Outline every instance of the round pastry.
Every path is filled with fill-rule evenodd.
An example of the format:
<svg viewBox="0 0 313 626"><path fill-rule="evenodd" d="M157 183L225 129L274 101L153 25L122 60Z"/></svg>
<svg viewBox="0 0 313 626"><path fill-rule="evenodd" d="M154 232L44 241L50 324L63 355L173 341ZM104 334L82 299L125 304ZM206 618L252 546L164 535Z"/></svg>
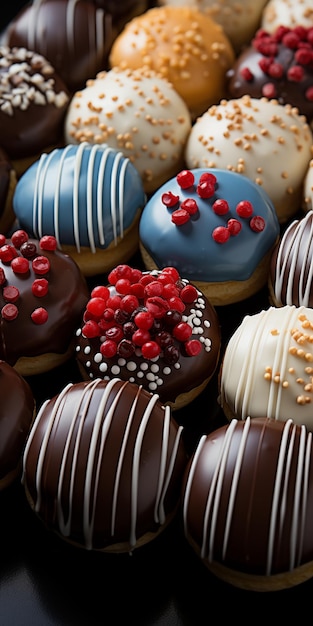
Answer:
<svg viewBox="0 0 313 626"><path fill-rule="evenodd" d="M313 308L313 212L311 209L305 216L292 222L284 231L272 254L268 283L269 289L270 302L275 306L293 305Z"/></svg>
<svg viewBox="0 0 313 626"><path fill-rule="evenodd" d="M68 143L76 144L87 141L93 144L105 143L118 150L131 160L141 175L146 192L152 191L165 181L169 174L173 175L184 163L184 149L191 127L191 118L186 104L166 79L142 68L132 71L115 68L107 72L100 72L94 80L89 80L85 88L74 95L68 108L65 123L65 138Z"/></svg>
<svg viewBox="0 0 313 626"><path fill-rule="evenodd" d="M186 465L186 454L181 428L171 416L170 408L162 406L156 394L150 394L137 385L116 378L109 381L98 380L67 385L59 394L43 404L32 427L25 450L23 469L23 481L27 497L32 508L50 531L55 531L62 539L81 548L107 552L130 552L152 540L167 527L177 512L180 501L181 478Z"/></svg>
<svg viewBox="0 0 313 626"><path fill-rule="evenodd" d="M21 464L24 447L33 419L35 412L35 401L30 387L27 381L13 368L7 363L0 359L0 394L1 398L0 409L0 491L8 487L17 478L21 471Z"/></svg>
<svg viewBox="0 0 313 626"><path fill-rule="evenodd" d="M158 73L170 82L186 104L193 118L202 113L212 104L218 102L225 94L226 73L234 61L234 51L223 29L213 19L194 8L179 6L153 7L152 8L129 21L113 43L109 57L111 67L117 66L134 69L144 66Z"/></svg>
<svg viewBox="0 0 313 626"><path fill-rule="evenodd" d="M313 26L313 19L312 4L311 0L269 0L266 4L263 10L261 20L261 26L268 31L273 32L278 26L283 25L292 28L298 25L306 27Z"/></svg>
<svg viewBox="0 0 313 626"><path fill-rule="evenodd" d="M76 355L79 368L84 379L102 378L107 379L117 377L139 384L149 392L158 394L162 403L170 405L174 411L190 403L206 386L216 370L219 357L221 341L219 321L215 310L203 294L179 274L175 268L168 267L159 272L144 272L126 265L119 265L110 272L108 285L98 285L93 289L80 326L77 331Z"/></svg>
<svg viewBox="0 0 313 626"><path fill-rule="evenodd" d="M284 421L290 418L297 424L304 424L309 430L313 430L313 415L312 411L313 393L313 353L312 349L313 337L313 309L302 306L286 305L281 307L270 307L257 313L245 316L240 324L230 337L223 356L219 379L220 395L219 400L226 417L229 421L233 418L244 419L248 416L252 418L265 416Z"/></svg>
<svg viewBox="0 0 313 626"><path fill-rule="evenodd" d="M64 118L69 101L69 96L66 86L50 64L43 56L25 48L0 46L0 125L1 147L5 150L19 176L39 154L44 149L48 150L62 141Z"/></svg>
<svg viewBox="0 0 313 626"><path fill-rule="evenodd" d="M264 98L256 99L247 95L237 99L225 100L212 107L196 121L190 133L186 144L185 157L187 167L192 168L205 167L227 169L237 172L253 180L267 192L273 203L280 223L284 223L299 210L302 200L303 182L312 154L313 135L306 118L298 113L297 109L288 104L282 105L276 100Z"/></svg>
<svg viewBox="0 0 313 626"><path fill-rule="evenodd" d="M128 158L124 157L122 153L105 145L92 145L84 142L79 145L70 145L55 150L48 154L42 154L39 160L30 167L18 181L13 198L13 208L20 227L36 238L40 238L44 235L52 235L57 239L58 248L73 258L85 276L91 276L109 271L118 263L126 262L137 250L139 241L138 227L140 214L146 200L141 177Z"/></svg>
<svg viewBox="0 0 313 626"><path fill-rule="evenodd" d="M305 212L313 209L313 159L311 159L304 179L303 192L303 198L302 207Z"/></svg>
<svg viewBox="0 0 313 626"><path fill-rule="evenodd" d="M45 236L39 241L29 238L24 230L15 230L9 240L0 234L0 319L1 323L0 344L0 357L11 365L24 377L50 370L64 362L73 354L75 334L76 329L89 296L87 285L76 263L68 256L56 249L56 242L53 237Z"/></svg>
<svg viewBox="0 0 313 626"><path fill-rule="evenodd" d="M267 0L236 0L228 0L226 3L225 0L159 0L158 5L183 6L194 7L208 15L217 23L221 26L229 39L236 53L238 53L244 45L248 44L259 26L262 15L262 10L266 4Z"/></svg>
<svg viewBox="0 0 313 626"><path fill-rule="evenodd" d="M268 98L276 98L280 104L289 104L298 109L299 113L305 115L310 125L313 120L313 29L296 26L292 29L280 26L272 33L260 29L256 34L251 43L239 56L231 69L227 74L228 84L228 97L233 98L239 98L247 94L254 98L260 98L264 96Z"/></svg>
<svg viewBox="0 0 313 626"><path fill-rule="evenodd" d="M312 531L313 509L312 492L313 468L312 437L305 427L294 424L291 419L281 422L262 417L251 420L248 416L244 423L235 419L206 436L202 436L184 474L182 512L184 535L203 563L214 575L236 587L252 591L276 591L289 588L304 582L313 576L313 554Z"/></svg>
<svg viewBox="0 0 313 626"><path fill-rule="evenodd" d="M27 48L41 54L48 59L71 93L83 87L87 79L94 77L98 71L107 68L109 51L118 31L113 23L112 14L104 8L97 6L96 2L91 2L87 0L35 0L26 4L9 24L2 37L2 42L11 47L15 46Z"/></svg>
<svg viewBox="0 0 313 626"><path fill-rule="evenodd" d="M264 189L245 177L231 171L214 169L183 170L154 193L144 208L139 225L140 249L146 269L161 268L167 265L173 265L184 276L195 284L208 298L213 305L225 305L240 301L260 290L267 282L271 254L279 235L279 225L275 209Z"/></svg>
<svg viewBox="0 0 313 626"><path fill-rule="evenodd" d="M13 208L13 197L17 181L17 174L12 164L5 151L0 148L0 232L7 233L12 226L15 219Z"/></svg>
<svg viewBox="0 0 313 626"><path fill-rule="evenodd" d="M145 11L149 8L151 3L150 0L123 0L123 2L116 2L116 0L88 0L112 15L112 22L116 29L120 32L124 26L129 20Z"/></svg>

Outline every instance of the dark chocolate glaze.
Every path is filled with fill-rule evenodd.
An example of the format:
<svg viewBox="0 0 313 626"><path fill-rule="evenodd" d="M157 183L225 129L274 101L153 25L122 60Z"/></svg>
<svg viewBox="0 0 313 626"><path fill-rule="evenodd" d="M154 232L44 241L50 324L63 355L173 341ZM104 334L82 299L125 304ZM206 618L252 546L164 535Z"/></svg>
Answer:
<svg viewBox="0 0 313 626"><path fill-rule="evenodd" d="M183 510L185 535L206 565L218 563L235 571L260 576L268 576L292 571L303 564L309 563L313 558L313 539L312 535L313 501L312 493L313 465L312 437L305 427L296 425L290 419L286 422L262 418L235 420L202 438L186 470L183 481Z"/></svg>
<svg viewBox="0 0 313 626"><path fill-rule="evenodd" d="M313 95L311 92L311 98L307 98L306 91L313 88L313 61L312 42L309 47L312 55L311 63L305 65L301 65L297 62L296 53L299 48L293 49L288 47L281 41L277 43L277 53L272 56L264 55L255 48L253 42L240 54L235 62L233 67L227 74L227 97L237 99L247 94L254 98L260 98L264 96L271 98L277 99L280 104L290 104L298 109L300 114L305 115L309 123L313 120ZM282 75L278 77L273 76L263 71L259 64L262 60L269 59L276 64L281 64L283 71ZM303 70L303 77L299 80L292 80L288 78L287 71L299 65ZM247 68L251 73L251 78L246 80L244 72ZM272 85L270 93L264 91L265 85Z"/></svg>
<svg viewBox="0 0 313 626"><path fill-rule="evenodd" d="M30 387L26 380L21 376L6 362L0 360L0 472L0 482L7 479L11 483L11 474L13 477L21 462L24 447L29 430L34 416L35 406L35 401Z"/></svg>
<svg viewBox="0 0 313 626"><path fill-rule="evenodd" d="M110 12L94 2L83 0L42 0L38 2L28 3L9 24L3 37L6 44L10 46L23 46L34 50L48 59L71 92L84 87L87 80L94 77L100 71L108 68L108 55L112 44L118 32Z"/></svg>
<svg viewBox="0 0 313 626"><path fill-rule="evenodd" d="M275 303L279 306L289 305L313 307L313 278L312 274L313 252L313 212L309 211L302 219L292 221L282 235L279 241L274 248L271 259L269 279L269 283L275 299Z"/></svg>
<svg viewBox="0 0 313 626"><path fill-rule="evenodd" d="M196 356L188 356L181 350L179 342L174 339L174 343L179 349L179 362L173 365L169 365L162 351L157 359L151 360L145 359L139 350L128 358L123 360L118 356L111 358L101 358L100 352L101 338L99 337L89 339L83 335L80 328L77 333L77 340L76 357L82 371L87 379L100 378L107 379L117 376L124 380L129 380L141 385L150 392L157 393L163 403L174 403L180 394L188 393L210 379L216 370L220 353L221 341L220 326L216 310L199 290L197 301L187 305L183 313L193 329L190 339L200 339L202 346L201 352Z"/></svg>
<svg viewBox="0 0 313 626"><path fill-rule="evenodd" d="M118 545L117 551L132 551L147 533L156 533L163 528L176 511L180 500L181 480L187 461L181 427L172 419L169 407L163 407L156 396L148 393L137 385L115 379L107 383L99 379L89 383L83 382L67 386L61 393L44 404L36 418L24 454L23 482L31 505L45 525L66 540L86 549L103 550Z"/></svg>
<svg viewBox="0 0 313 626"><path fill-rule="evenodd" d="M5 277L4 283L0 285L0 358L14 366L20 357L31 357L38 356L48 353L65 353L69 348L75 336L75 332L88 298L88 290L87 285L76 263L67 255L57 250L51 252L40 249L39 241L29 239L28 243L35 244L36 252L34 256L41 255L48 258L50 262L50 271L43 276L36 274L32 268L32 258L29 263L29 271L25 274L18 274L13 271L10 263L0 261L0 271L3 270ZM2 309L8 302L3 295L5 286L15 286L19 292L19 296L15 304L19 313L15 319L8 320L3 318ZM48 282L48 292L43 298L32 294L32 283L39 278L46 278ZM35 324L31 318L31 313L39 307L44 307L48 313L48 320L43 324ZM7 239L6 244L12 245L11 239ZM18 251L19 256L23 255Z"/></svg>
<svg viewBox="0 0 313 626"><path fill-rule="evenodd" d="M13 166L4 150L0 148L0 224L1 222L1 218L6 206L7 201L10 187L11 175L13 168Z"/></svg>
<svg viewBox="0 0 313 626"><path fill-rule="evenodd" d="M34 155L50 146L56 145L63 137L63 123L69 100L69 92L65 84L48 61L43 56L24 48L1 46L0 51L0 117L1 145L11 159L18 159Z"/></svg>

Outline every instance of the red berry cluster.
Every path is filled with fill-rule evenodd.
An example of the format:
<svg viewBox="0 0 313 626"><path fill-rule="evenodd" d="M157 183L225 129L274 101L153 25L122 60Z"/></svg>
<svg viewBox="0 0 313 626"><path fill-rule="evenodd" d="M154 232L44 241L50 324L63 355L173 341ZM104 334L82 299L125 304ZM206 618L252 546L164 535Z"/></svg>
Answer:
<svg viewBox="0 0 313 626"><path fill-rule="evenodd" d="M38 253L36 243L29 240L28 234L23 230L16 230L11 237L11 243L7 243L6 237L0 233L0 260L3 264L0 267L0 285L2 288L2 295L5 302L1 310L1 315L4 320L11 321L17 318L19 312L17 304L20 297L19 289L16 286L8 284L4 266L8 265L16 275L27 275L32 270L38 277L34 279L31 288L34 296L40 298L45 296L48 292L49 285L46 276L49 272L50 268L50 260L45 256ZM36 324L44 324L48 318L48 311L43 307L37 307L31 314L32 321ZM39 247L41 251L47 250L51 251L55 250L57 246L55 237L51 236L43 236L39 242Z"/></svg>
<svg viewBox="0 0 313 626"><path fill-rule="evenodd" d="M274 33L269 33L263 29L258 30L252 42L253 47L262 55L258 64L263 73L267 75L270 80L263 87L262 94L268 98L273 98L277 97L277 91L273 80L278 80L283 78L293 82L301 82L307 71L313 69L313 27L307 28L303 26L298 26L291 28L281 25L276 29ZM293 58L292 62L288 61L288 67L284 68L283 64L276 60L282 46L291 50L293 54ZM253 74L248 66L241 69L242 78L249 82L253 80ZM313 101L313 86L306 89L305 96L307 100Z"/></svg>
<svg viewBox="0 0 313 626"><path fill-rule="evenodd" d="M84 314L82 332L86 338L101 337L100 353L106 358L121 357L129 360L138 350L145 359L152 360L161 354L167 364L174 365L179 359L180 353L189 356L196 356L202 349L200 341L192 338L192 326L183 320L183 313L187 305L197 301L197 289L192 285L182 281L178 272L174 267L167 267L155 274L132 268L128 265L122 263L112 270L108 276L109 286L98 285L93 289Z"/></svg>
<svg viewBox="0 0 313 626"><path fill-rule="evenodd" d="M235 209L238 217L250 220L249 224L251 229L255 232L260 232L264 230L265 226L265 220L260 216L253 216L253 205L247 200L242 200L237 205ZM173 223L178 226L184 224L190 220L191 216L198 212L199 208L196 200L192 198L187 198L180 203L180 207L174 210L171 218ZM235 218L229 218L226 226L220 226L214 229L212 233L213 239L218 243L225 243L232 236L238 235L242 227L240 221ZM196 191L199 196L203 199L211 198L215 192L215 187L217 180L216 176L209 172L205 172L200 176ZM187 189L194 186L194 175L192 171L188 170L182 170L176 177L178 185L183 189ZM213 211L218 215L226 215L230 210L227 200L222 198L215 200L212 206ZM175 208L179 202L179 196L169 191L162 194L162 203L168 208Z"/></svg>

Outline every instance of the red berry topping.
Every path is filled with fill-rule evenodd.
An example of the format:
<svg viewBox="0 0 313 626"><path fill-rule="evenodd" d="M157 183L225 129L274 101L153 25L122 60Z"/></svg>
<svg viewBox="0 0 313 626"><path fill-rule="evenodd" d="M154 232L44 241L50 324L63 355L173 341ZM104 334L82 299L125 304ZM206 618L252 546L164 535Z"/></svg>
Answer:
<svg viewBox="0 0 313 626"><path fill-rule="evenodd" d="M244 80L249 82L253 80L253 74L249 68L247 67L245 67L241 69L240 73L242 77Z"/></svg>
<svg viewBox="0 0 313 626"><path fill-rule="evenodd" d="M229 231L231 236L235 236L238 235L241 230L242 226L238 219L232 218L228 220L227 225Z"/></svg>
<svg viewBox="0 0 313 626"><path fill-rule="evenodd" d="M112 309L115 310L119 308L121 308L122 299L121 296L117 295L112 295L114 296L110 296L107 301L107 307Z"/></svg>
<svg viewBox="0 0 313 626"><path fill-rule="evenodd" d="M213 203L212 207L213 211L218 215L224 215L228 213L229 211L229 207L228 202L224 199L218 199Z"/></svg>
<svg viewBox="0 0 313 626"><path fill-rule="evenodd" d="M127 359L131 357L135 351L135 347L133 343L130 341L126 339L122 339L119 343L117 347L117 355L121 357Z"/></svg>
<svg viewBox="0 0 313 626"><path fill-rule="evenodd" d="M219 226L214 229L212 233L213 240L220 244L227 242L230 236L230 232L228 228L221 226Z"/></svg>
<svg viewBox="0 0 313 626"><path fill-rule="evenodd" d="M121 264L117 266L109 273L108 278L108 280L111 285L115 285L117 281L121 278L125 278L131 280L132 276L132 268L129 266L125 264Z"/></svg>
<svg viewBox="0 0 313 626"><path fill-rule="evenodd" d="M154 321L154 317L151 311L139 311L134 317L134 321L135 323L138 328L143 330L147 330L151 329Z"/></svg>
<svg viewBox="0 0 313 626"><path fill-rule="evenodd" d="M243 200L238 203L236 207L236 211L239 216L243 218L249 218L252 216L253 212L253 207L250 201L246 200Z"/></svg>
<svg viewBox="0 0 313 626"><path fill-rule="evenodd" d="M28 240L28 235L26 231L19 229L21 230L17 230L12 234L11 239L13 245L18 249L20 248L22 244L27 242Z"/></svg>
<svg viewBox="0 0 313 626"><path fill-rule="evenodd" d="M32 259L37 255L37 248L35 243L33 242L28 241L24 243L23 243L20 248L20 252L25 258Z"/></svg>
<svg viewBox="0 0 313 626"><path fill-rule="evenodd" d="M176 325L173 329L173 336L180 341L184 342L188 340L190 337L192 333L192 329L190 325L188 323L184 322L180 322L180 323Z"/></svg>
<svg viewBox="0 0 313 626"><path fill-rule="evenodd" d="M121 327L115 325L107 329L106 334L106 338L114 341L118 343L122 340L124 335Z"/></svg>
<svg viewBox="0 0 313 626"><path fill-rule="evenodd" d="M8 321L11 321L17 318L18 314L18 309L15 304L11 303L8 303L2 307L1 312L2 318Z"/></svg>
<svg viewBox="0 0 313 626"><path fill-rule="evenodd" d="M32 292L34 296L39 297L44 297L48 292L49 283L48 282L45 278L40 278L42 279L35 279L32 285Z"/></svg>
<svg viewBox="0 0 313 626"><path fill-rule="evenodd" d="M26 274L29 270L29 260L24 257L20 256L19 256L15 258L13 258L11 263L11 267L14 273L19 274Z"/></svg>
<svg viewBox="0 0 313 626"><path fill-rule="evenodd" d="M176 296L169 298L168 302L170 309L176 310L180 312L181 314L185 309L185 305L183 301L182 301L180 297L174 297Z"/></svg>
<svg viewBox="0 0 313 626"><path fill-rule="evenodd" d="M199 183L207 182L214 186L216 184L217 180L216 176L213 173L209 172L205 172L203 173L202 173L199 179Z"/></svg>
<svg viewBox="0 0 313 626"><path fill-rule="evenodd" d="M306 99L310 101L311 102L313 102L313 87L310 87L306 90L305 95Z"/></svg>
<svg viewBox="0 0 313 626"><path fill-rule="evenodd" d="M133 334L132 336L132 340L135 345L142 346L151 340L151 336L148 330L146 330L138 328Z"/></svg>
<svg viewBox="0 0 313 626"><path fill-rule="evenodd" d="M186 189L190 187L194 184L194 174L189 170L183 170L177 175L176 179L178 184L182 189Z"/></svg>
<svg viewBox="0 0 313 626"><path fill-rule="evenodd" d="M130 289L130 295L134 295L137 299L142 299L144 295L144 286L142 283L138 282L131 284Z"/></svg>
<svg viewBox="0 0 313 626"><path fill-rule="evenodd" d="M262 90L262 94L265 98L272 99L276 97L277 93L277 91L274 84L272 83L267 83L263 85Z"/></svg>
<svg viewBox="0 0 313 626"><path fill-rule="evenodd" d="M158 296L155 296L147 298L146 303L146 307L156 319L163 317L170 308L168 301Z"/></svg>
<svg viewBox="0 0 313 626"><path fill-rule="evenodd" d="M157 280L154 280L146 285L144 289L144 297L159 296L161 296L163 292L163 283Z"/></svg>
<svg viewBox="0 0 313 626"><path fill-rule="evenodd" d="M120 278L116 281L115 285L116 291L121 294L124 295L128 294L129 292L131 282L130 281L128 278Z"/></svg>
<svg viewBox="0 0 313 626"><path fill-rule="evenodd" d="M200 341L196 339L192 339L187 341L184 345L187 355L192 357L196 356L201 352L202 348Z"/></svg>
<svg viewBox="0 0 313 626"><path fill-rule="evenodd" d="M161 349L159 345L156 341L147 341L141 348L142 353L143 357L150 360L156 358L160 353Z"/></svg>
<svg viewBox="0 0 313 626"><path fill-rule="evenodd" d="M50 235L46 235L42 237L41 238L39 243L40 249L49 251L53 251L56 250L57 246L57 242L55 237Z"/></svg>
<svg viewBox="0 0 313 626"><path fill-rule="evenodd" d="M268 71L269 76L270 76L273 78L278 79L282 77L284 72L283 66L280 64L282 63L274 62L270 64Z"/></svg>
<svg viewBox="0 0 313 626"><path fill-rule="evenodd" d="M50 269L50 262L48 258L44 256L38 255L32 262L32 267L34 272L40 275L43 275L48 273Z"/></svg>
<svg viewBox="0 0 313 626"><path fill-rule="evenodd" d="M185 210L191 215L192 215L196 214L199 209L198 206L197 202L193 199L192 198L188 198L182 202L181 205L181 209Z"/></svg>
<svg viewBox="0 0 313 626"><path fill-rule="evenodd" d="M1 234L0 235L0 247L1 247L5 244L6 240L6 239L5 235Z"/></svg>
<svg viewBox="0 0 313 626"><path fill-rule="evenodd" d="M117 344L116 342L112 340L106 339L100 346L100 353L106 358L111 358L115 356L117 352Z"/></svg>
<svg viewBox="0 0 313 626"><path fill-rule="evenodd" d="M190 213L185 209L178 209L173 212L173 213L171 217L171 221L176 225L179 226L184 224L188 222L190 218Z"/></svg>
<svg viewBox="0 0 313 626"><path fill-rule="evenodd" d="M37 325L41 325L47 322L48 318L48 313L46 309L42 307L39 307L32 312L31 317L32 321Z"/></svg>
<svg viewBox="0 0 313 626"><path fill-rule="evenodd" d="M187 284L187 285L183 287L180 293L180 296L183 302L187 304L191 304L191 303L196 301L197 297L197 291L196 287L190 284Z"/></svg>
<svg viewBox="0 0 313 626"><path fill-rule="evenodd" d="M106 301L110 295L110 290L105 286L100 285L95 287L94 287L91 292L91 296L92 298L95 297L101 298Z"/></svg>
<svg viewBox="0 0 313 626"><path fill-rule="evenodd" d="M99 297L92 297L88 302L86 307L87 311L91 313L95 318L100 318L104 312L106 307L106 301Z"/></svg>
<svg viewBox="0 0 313 626"><path fill-rule="evenodd" d="M3 298L8 302L15 303L18 299L20 294L18 289L14 286L7 286L3 288Z"/></svg>
<svg viewBox="0 0 313 626"><path fill-rule="evenodd" d="M5 273L3 269L4 268L0 268L0 285L2 285L6 282L6 278Z"/></svg>
<svg viewBox="0 0 313 626"><path fill-rule="evenodd" d="M99 327L96 321L92 320L88 320L83 326L82 328L82 332L85 337L89 339L96 337L100 335L100 332Z"/></svg>
<svg viewBox="0 0 313 626"><path fill-rule="evenodd" d="M181 294L180 293L179 289L175 283L170 282L164 285L162 294L164 298L168 300L173 297L177 297Z"/></svg>
<svg viewBox="0 0 313 626"><path fill-rule="evenodd" d="M260 216L253 216L251 219L249 224L251 229L255 232L261 232L264 230L265 226L265 220Z"/></svg>
<svg viewBox="0 0 313 626"><path fill-rule="evenodd" d="M17 251L13 246L9 244L4 244L0 249L0 260L6 263L11 263L12 259L18 256L18 252Z"/></svg>
<svg viewBox="0 0 313 626"><path fill-rule="evenodd" d="M122 298L120 308L124 311L130 314L134 312L138 307L139 305L139 301L136 295L132 294L127 294Z"/></svg>
<svg viewBox="0 0 313 626"><path fill-rule="evenodd" d="M165 268L164 268L158 278L159 280L165 275L168 279L169 275L173 281L176 282L179 280L180 276L178 271L175 267L169 266Z"/></svg>
<svg viewBox="0 0 313 626"><path fill-rule="evenodd" d="M169 191L162 194L162 199L161 197L162 202L166 207L171 208L177 205L177 204L179 200L179 196L175 195L170 191Z"/></svg>
<svg viewBox="0 0 313 626"><path fill-rule="evenodd" d="M301 79L302 81L304 75L304 71L302 67L298 65L299 66L293 66L288 69L287 73L287 77L290 81L297 82L301 82Z"/></svg>
<svg viewBox="0 0 313 626"><path fill-rule="evenodd" d="M214 194L215 190L214 182L213 184L210 180L202 180L204 181L200 181L197 187L197 191L198 195L203 199L211 198Z"/></svg>

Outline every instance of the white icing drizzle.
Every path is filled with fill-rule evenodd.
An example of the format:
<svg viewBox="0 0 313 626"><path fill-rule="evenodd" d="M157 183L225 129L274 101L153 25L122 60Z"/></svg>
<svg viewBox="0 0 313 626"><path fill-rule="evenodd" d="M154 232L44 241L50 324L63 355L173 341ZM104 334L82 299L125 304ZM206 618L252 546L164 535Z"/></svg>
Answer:
<svg viewBox="0 0 313 626"><path fill-rule="evenodd" d="M291 464L295 454L295 446L296 426L291 420L287 420L284 425L277 457L270 524L268 535L267 558L264 564L266 575L270 576L273 571L273 562L275 551L275 534L279 544L285 525L285 519L287 515L287 492L293 491L293 500L292 521L289 540L289 571L299 566L301 562L305 522L306 517L309 488L309 472L312 454L312 433L307 431L306 426L301 426L299 445L297 456L297 469L295 479L291 479ZM233 419L226 430L214 471L211 475L207 475L208 490L203 525L201 552L201 558L206 559L210 562L214 561L215 539L218 513L226 476L229 451L239 424L237 420ZM227 563L228 539L232 528L236 498L241 478L246 473L254 468L244 468L244 454L250 431L253 425L252 419L248 416L241 431L241 437L232 478L224 531L224 538L222 556L222 560ZM205 446L207 436L203 435L199 441L190 466L183 501L183 519L185 536L189 534L188 519L192 489L197 479L197 469L201 456L206 453Z"/></svg>
<svg viewBox="0 0 313 626"><path fill-rule="evenodd" d="M45 460L51 452L56 431L62 434L64 447L57 486L57 521L59 533L66 537L71 537L71 530L73 503L75 499L74 486L84 432L84 427L93 393L97 386L102 383L102 379L96 379L86 385L77 401L77 406L73 408L72 420L61 420L65 410L67 395L73 387L71 383L65 387L56 400L47 423L38 455L35 481L36 489L35 512L40 513L43 497L45 466ZM83 502L81 511L85 545L88 550L93 548L93 534L97 503L100 486L100 475L103 465L106 461L105 448L109 431L114 425L114 416L123 393L129 383L125 381L118 390L110 407L106 412L106 407L109 395L120 381L112 378L105 388L95 414L86 467ZM165 520L164 501L173 471L183 428L178 426L172 450L169 446L171 415L169 407L163 407L164 413L163 432L161 446L158 480L155 497L154 520L162 526ZM158 395L152 394L142 416L136 436L130 473L131 487L131 519L129 533L129 544L132 549L136 544L136 532L138 509L140 461L146 430L153 413L154 408L159 399ZM115 536L117 509L120 487L121 475L130 434L137 408L137 404L142 389L139 385L127 421L126 427L122 437L114 482L111 516L111 536ZM27 484L27 462L37 431L41 426L41 421L44 417L45 409L49 401L45 401L36 418L26 446L23 461L23 482ZM69 468L69 450L73 448L74 437L74 452L71 461L71 472L68 499L65 504L68 515L66 520L62 500L64 493L65 468Z"/></svg>
<svg viewBox="0 0 313 626"><path fill-rule="evenodd" d="M310 294L312 290L313 272L313 264L312 260L313 256L312 246L313 234L313 212L309 211L301 220L294 220L287 228L282 236L278 251L275 272L274 290L277 300L282 304L282 290L285 280L287 284L286 291L286 296L284 304L293 305L293 297L294 286L298 285L298 296L299 304L308 307L309 303ZM300 272L299 278L296 278L296 272ZM299 255L302 260L300 268L299 261Z"/></svg>
<svg viewBox="0 0 313 626"><path fill-rule="evenodd" d="M44 220L46 187L50 164L57 159L53 205L54 231L53 233L57 240L59 249L62 249L59 219L61 214L63 219L72 209L72 214L74 237L73 243L79 253L81 249L81 232L85 227L84 214L87 218L87 224L88 242L91 252L96 253L95 232L99 235L100 244L105 245L105 207L103 201L104 177L109 155L113 155L113 161L110 174L110 217L112 225L115 246L118 242L118 234L122 239L124 235L124 193L126 182L126 174L129 161L123 154L103 144L90 146L87 142L83 142L76 147L69 145L62 150L55 149L49 155L45 154L41 155L37 167L33 201L33 231L35 236L39 238L45 234ZM62 198L61 191L62 183L64 184L65 169L64 163L72 149L75 150L73 170L72 207L68 205L66 200ZM82 193L81 183L83 159L88 147L89 153L86 176L86 187ZM102 155L98 169L95 163L98 152ZM93 201L93 191L96 185L96 207ZM96 226L92 225L95 216L96 220ZM120 227L118 232L118 222Z"/></svg>

